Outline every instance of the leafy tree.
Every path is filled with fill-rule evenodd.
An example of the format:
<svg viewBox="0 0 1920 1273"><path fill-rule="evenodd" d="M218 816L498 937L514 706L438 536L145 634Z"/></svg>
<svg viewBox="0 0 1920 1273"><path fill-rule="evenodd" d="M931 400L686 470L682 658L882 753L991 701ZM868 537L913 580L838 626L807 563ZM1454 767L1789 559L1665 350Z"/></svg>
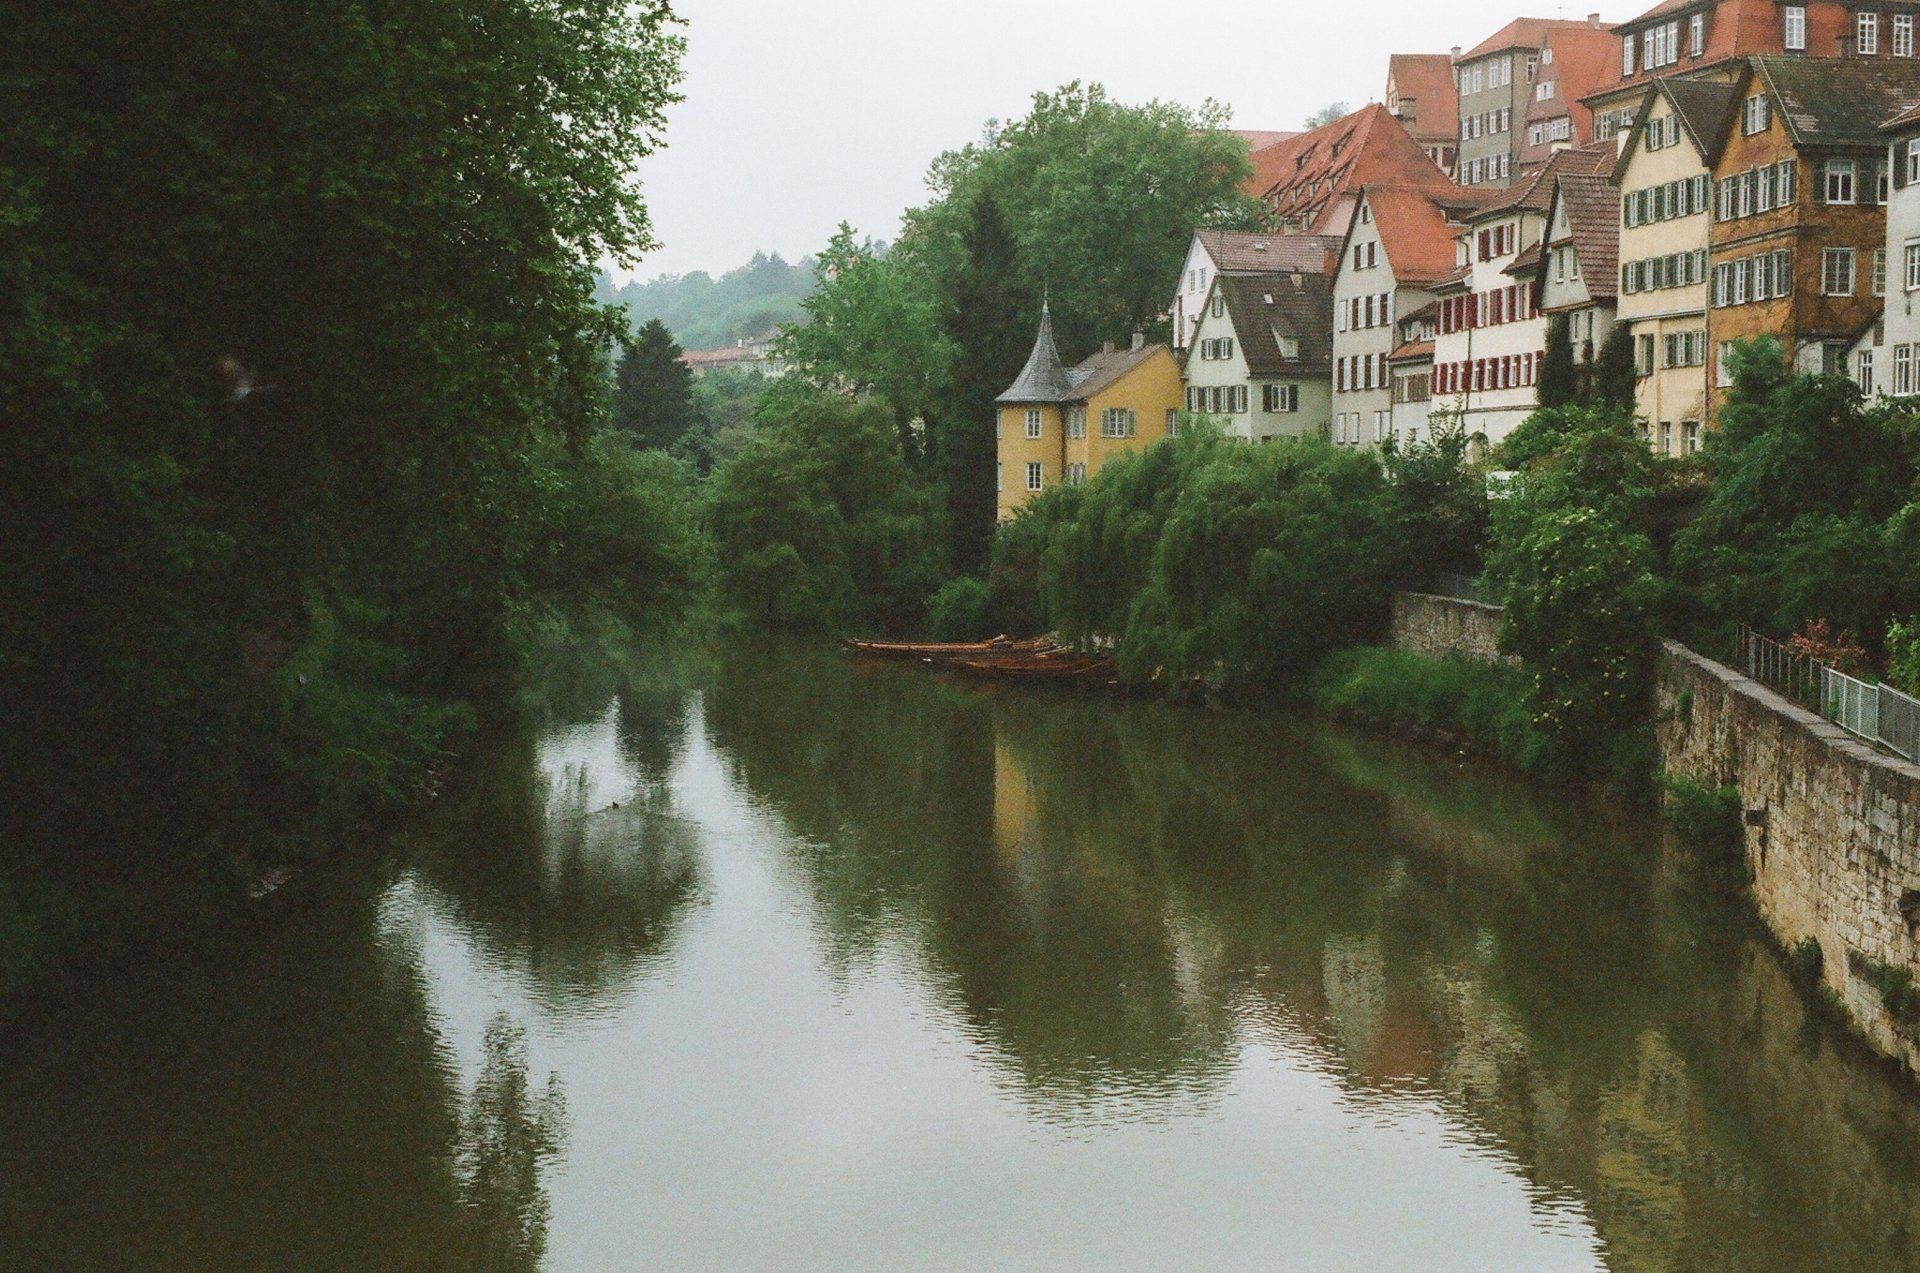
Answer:
<svg viewBox="0 0 1920 1273"><path fill-rule="evenodd" d="M1484 478L1466 463L1468 439L1458 419L1437 411L1431 416L1428 439L1402 447L1389 438L1383 457L1389 481L1384 497L1384 512L1396 550L1392 561L1396 579L1409 587L1426 587L1441 573L1478 575L1488 522L1488 503Z"/></svg>
<svg viewBox="0 0 1920 1273"><path fill-rule="evenodd" d="M1569 321L1565 314L1555 314L1549 320L1546 344L1539 379L1538 400L1540 407L1549 408L1563 406L1575 401L1579 392Z"/></svg>
<svg viewBox="0 0 1920 1273"><path fill-rule="evenodd" d="M1633 745L1643 742L1653 686L1655 589L1651 544L1603 509L1533 500L1516 503L1497 517L1488 571L1504 591L1501 647L1520 656L1529 675L1526 697L1534 722L1550 742L1549 767L1563 778L1623 777L1643 759Z"/></svg>
<svg viewBox="0 0 1920 1273"><path fill-rule="evenodd" d="M926 626L929 633L938 640L958 641L981 640L993 635L987 585L975 576L964 575L948 580L928 601Z"/></svg>
<svg viewBox="0 0 1920 1273"><path fill-rule="evenodd" d="M746 265L715 277L701 270L682 275L661 275L644 282L635 281L617 289L602 275L599 295L605 302L623 306L636 327L656 318L662 321L679 344L688 349L708 349L730 345L738 340L761 337L804 317L803 302L815 288L814 262L809 258L790 265L777 254L756 253Z"/></svg>
<svg viewBox="0 0 1920 1273"><path fill-rule="evenodd" d="M605 411L605 353L622 324L594 301L594 261L635 259L653 240L632 170L658 144L684 49L670 8L657 0L615 7L581 0L397 0L377 12L267 0L140 11L98 0L74 0L10 13L0 77L0 533L13 546L0 566L0 757L14 791L0 826L0 873L79 900L65 911L95 936L123 920L151 923L204 886L227 898L260 861L325 851L344 831L412 793L476 708L511 700L527 634L545 627L557 598L541 586L553 503Z"/></svg>
<svg viewBox="0 0 1920 1273"><path fill-rule="evenodd" d="M1304 130L1310 131L1341 120L1351 113L1351 106L1345 101L1335 101L1309 114L1302 124Z"/></svg>
<svg viewBox="0 0 1920 1273"><path fill-rule="evenodd" d="M954 562L960 570L975 571L985 563L995 522L996 399L1018 375L1031 339L1014 321L1026 308L1026 285L1017 266L1015 246L997 201L988 193L974 201L971 221L964 234L965 265L955 280L944 329L954 356L949 403L940 413L934 439L939 471L946 487L948 515L954 532Z"/></svg>
<svg viewBox="0 0 1920 1273"><path fill-rule="evenodd" d="M914 462L921 456L919 426L943 400L949 386L953 349L939 327L941 300L928 279L898 255L883 252L870 241L858 242L851 227L843 223L816 264L820 288L804 303L809 322L785 329L777 346L779 354L805 380L820 388L841 390L882 400L889 409L903 455Z"/></svg>
<svg viewBox="0 0 1920 1273"><path fill-rule="evenodd" d="M1053 625L1042 576L1045 558L1054 536L1077 516L1086 486L1056 485L1019 507L1008 521L999 524L991 545L988 575L988 612L995 630L1024 638L1048 631Z"/></svg>
<svg viewBox="0 0 1920 1273"><path fill-rule="evenodd" d="M1151 555L1149 583L1132 608L1121 647L1122 674L1136 683L1162 678L1172 687L1203 680L1238 698L1291 692L1326 654L1385 628L1391 575L1378 564L1390 556L1382 470L1373 457L1316 440L1285 440L1261 447L1222 446L1176 494Z"/></svg>
<svg viewBox="0 0 1920 1273"><path fill-rule="evenodd" d="M1737 344L1731 356L1733 382L1705 455L1713 482L1697 517L1675 540L1673 569L1681 582L1694 587L1708 617L1723 625L1742 622L1788 634L1819 618L1877 645L1892 619L1915 611L1914 574L1902 532L1905 510L1920 475L1920 438L1909 419L1884 407L1866 408L1852 382L1843 377L1792 375L1776 341L1765 339Z"/></svg>
<svg viewBox="0 0 1920 1273"><path fill-rule="evenodd" d="M1632 412L1637 404L1637 370L1633 337L1627 323L1614 323L1601 347L1599 358L1590 373L1589 398L1593 405L1614 408Z"/></svg>
<svg viewBox="0 0 1920 1273"><path fill-rule="evenodd" d="M691 370L681 359L682 350L659 319L646 322L635 336L625 344L616 368L612 410L613 426L631 435L640 447L666 449L673 448L694 425L696 417L693 403Z"/></svg>
<svg viewBox="0 0 1920 1273"><path fill-rule="evenodd" d="M742 617L762 627L806 631L873 625L896 631L919 626L925 601L945 573L944 530L934 492L907 468L888 409L879 402L857 403L835 393L795 387L769 394L763 401L758 428L739 453L716 471L710 522L724 596Z"/></svg>

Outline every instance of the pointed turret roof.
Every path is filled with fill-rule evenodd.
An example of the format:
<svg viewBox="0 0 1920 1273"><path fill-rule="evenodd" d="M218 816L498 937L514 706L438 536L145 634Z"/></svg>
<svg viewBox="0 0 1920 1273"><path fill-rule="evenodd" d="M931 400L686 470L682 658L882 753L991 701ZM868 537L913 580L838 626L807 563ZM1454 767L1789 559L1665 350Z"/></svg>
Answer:
<svg viewBox="0 0 1920 1273"><path fill-rule="evenodd" d="M1043 310L1035 344L1029 358L1013 385L998 397L998 403L1057 403L1070 400L1074 393L1073 385L1059 357L1052 332L1049 304L1043 301Z"/></svg>

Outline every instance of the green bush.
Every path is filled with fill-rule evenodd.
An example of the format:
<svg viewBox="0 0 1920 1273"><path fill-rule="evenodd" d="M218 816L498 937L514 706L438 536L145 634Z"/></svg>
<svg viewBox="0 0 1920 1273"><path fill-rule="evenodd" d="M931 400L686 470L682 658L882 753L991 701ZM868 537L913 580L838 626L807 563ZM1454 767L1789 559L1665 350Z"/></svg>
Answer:
<svg viewBox="0 0 1920 1273"><path fill-rule="evenodd" d="M1709 788L1683 776L1667 775L1662 781L1665 814L1678 840L1711 866L1745 872L1742 807L1738 790L1732 787Z"/></svg>
<svg viewBox="0 0 1920 1273"><path fill-rule="evenodd" d="M1823 950L1817 938L1809 936L1797 943L1787 952L1786 961L1789 974L1796 982L1804 986L1820 985L1824 962Z"/></svg>
<svg viewBox="0 0 1920 1273"><path fill-rule="evenodd" d="M1848 950L1848 967L1853 973L1869 982L1877 991L1887 1012L1898 1023L1904 1026L1920 1025L1920 989L1910 968L1895 966L1868 956L1857 950Z"/></svg>
<svg viewBox="0 0 1920 1273"><path fill-rule="evenodd" d="M949 581L938 590L928 602L926 626L930 635L939 640L952 641L965 641L982 639L992 635L987 584L972 576L961 576Z"/></svg>
<svg viewBox="0 0 1920 1273"><path fill-rule="evenodd" d="M1534 725L1525 702L1525 679L1516 669L1459 658L1432 658L1382 647L1364 646L1338 651L1323 662L1309 683L1309 697L1316 708L1342 719L1391 732L1448 735L1526 772L1537 770L1543 762L1546 742Z"/></svg>

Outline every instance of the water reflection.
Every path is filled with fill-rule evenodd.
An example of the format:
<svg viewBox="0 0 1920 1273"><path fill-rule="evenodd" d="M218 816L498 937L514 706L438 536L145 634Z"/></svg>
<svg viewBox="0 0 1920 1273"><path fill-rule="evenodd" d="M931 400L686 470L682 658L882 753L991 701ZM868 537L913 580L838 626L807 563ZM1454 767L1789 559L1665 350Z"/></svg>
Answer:
<svg viewBox="0 0 1920 1273"><path fill-rule="evenodd" d="M460 1121L455 1165L465 1230L460 1262L463 1268L505 1272L538 1268L546 1250L551 1206L542 1176L559 1151L564 1134L565 1104L558 1075L550 1075L544 1090L534 1091L529 1079L525 1030L501 1013L487 1024L483 1045L484 1059Z"/></svg>

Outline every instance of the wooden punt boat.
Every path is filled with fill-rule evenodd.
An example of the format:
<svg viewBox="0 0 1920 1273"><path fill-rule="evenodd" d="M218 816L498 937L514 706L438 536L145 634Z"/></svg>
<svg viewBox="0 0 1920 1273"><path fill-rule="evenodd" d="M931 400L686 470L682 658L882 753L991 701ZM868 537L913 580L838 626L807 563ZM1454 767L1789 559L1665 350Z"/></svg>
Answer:
<svg viewBox="0 0 1920 1273"><path fill-rule="evenodd" d="M1009 655L1032 656L1058 649L1053 642L1045 639L1015 640L1005 637L997 637L987 641L962 643L924 643L871 641L848 639L843 643L849 652L874 657L946 662L999 657Z"/></svg>
<svg viewBox="0 0 1920 1273"><path fill-rule="evenodd" d="M1116 672L1116 666L1112 658L1083 656L1067 652L1065 656L1041 656L1022 659L969 660L953 663L954 669L966 675L987 679L1067 682L1072 683L1102 683L1112 680Z"/></svg>

